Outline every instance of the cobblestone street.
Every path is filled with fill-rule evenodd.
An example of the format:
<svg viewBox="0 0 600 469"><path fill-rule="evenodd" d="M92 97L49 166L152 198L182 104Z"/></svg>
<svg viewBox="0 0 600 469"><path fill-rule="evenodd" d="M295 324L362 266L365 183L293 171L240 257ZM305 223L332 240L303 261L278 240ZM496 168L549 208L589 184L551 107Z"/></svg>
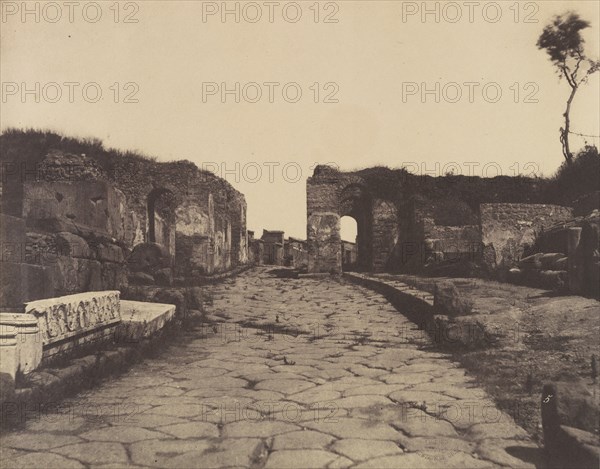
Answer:
<svg viewBox="0 0 600 469"><path fill-rule="evenodd" d="M428 338L380 295L348 283L328 279L280 278L269 273L270 268L256 268L208 289L212 298L206 322L182 333L181 341L132 368L127 374L58 404L58 413L30 413L24 430L1 436L2 468L141 467L208 468L232 467L299 468L433 468L532 467L539 451L523 430L512 422L449 356L435 351Z"/></svg>

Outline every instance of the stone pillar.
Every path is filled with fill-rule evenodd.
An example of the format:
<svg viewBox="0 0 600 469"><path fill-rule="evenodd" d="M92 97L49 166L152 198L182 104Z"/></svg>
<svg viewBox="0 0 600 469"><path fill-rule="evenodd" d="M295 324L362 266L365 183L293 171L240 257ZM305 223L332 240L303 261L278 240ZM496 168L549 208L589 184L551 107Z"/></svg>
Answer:
<svg viewBox="0 0 600 469"><path fill-rule="evenodd" d="M341 237L340 234L340 216L336 213L328 212L312 213L308 218L307 234L308 250L308 273L341 273L342 269Z"/></svg>
<svg viewBox="0 0 600 469"><path fill-rule="evenodd" d="M582 228L580 227L573 227L568 229L568 266L569 290L573 293L579 293L581 290L582 284L581 286L582 267L579 263L578 248L580 243Z"/></svg>

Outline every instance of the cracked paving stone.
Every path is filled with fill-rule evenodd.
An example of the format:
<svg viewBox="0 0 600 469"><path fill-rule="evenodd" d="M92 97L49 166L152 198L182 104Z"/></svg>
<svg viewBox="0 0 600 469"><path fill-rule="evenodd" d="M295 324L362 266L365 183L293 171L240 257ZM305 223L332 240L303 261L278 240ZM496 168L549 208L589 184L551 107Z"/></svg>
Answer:
<svg viewBox="0 0 600 469"><path fill-rule="evenodd" d="M34 434L16 433L6 436L8 437L2 439L2 447L8 447L12 448L36 451L45 450L82 442L80 438L74 436L53 434L49 433L36 433Z"/></svg>
<svg viewBox="0 0 600 469"><path fill-rule="evenodd" d="M127 454L124 447L120 443L110 442L88 442L58 448L51 450L55 453L58 453L69 458L77 460L89 465L95 465L111 463L127 464L128 460Z"/></svg>
<svg viewBox="0 0 600 469"><path fill-rule="evenodd" d="M331 448L337 452L355 461L362 461L383 456L399 454L404 453L397 444L391 441L384 441L356 439L343 439L334 443Z"/></svg>
<svg viewBox="0 0 600 469"><path fill-rule="evenodd" d="M265 438L288 432L299 430L299 427L290 423L278 421L250 421L245 420L226 424L223 428L223 437L227 438L228 437L254 437Z"/></svg>
<svg viewBox="0 0 600 469"><path fill-rule="evenodd" d="M135 443L130 446L130 451L132 462L137 465L156 467L165 467L168 462L175 456L192 452L197 452L201 453L210 447L211 443L207 440L195 441L155 439L157 440L148 440Z"/></svg>
<svg viewBox="0 0 600 469"><path fill-rule="evenodd" d="M353 396L346 397L336 400L333 404L341 409L353 409L361 407L370 407L379 405L382 406L388 405L392 403L387 397L379 395L351 395Z"/></svg>
<svg viewBox="0 0 600 469"><path fill-rule="evenodd" d="M338 467L336 468L350 467L354 462L340 455L322 450L308 449L302 450L286 450L276 451L270 454L264 467L267 469L301 469L327 467Z"/></svg>
<svg viewBox="0 0 600 469"><path fill-rule="evenodd" d="M459 438L447 438L438 436L434 437L410 437L402 434L399 439L399 444L408 452L414 452L430 450L437 450L454 451L468 453L472 453L476 444Z"/></svg>
<svg viewBox="0 0 600 469"><path fill-rule="evenodd" d="M491 439L481 441L477 447L477 454L484 459L491 461L502 466L515 467L527 469L533 469L537 467L542 467L545 465L541 455L536 451L537 447L534 443L520 440Z"/></svg>
<svg viewBox="0 0 600 469"><path fill-rule="evenodd" d="M284 379L280 380L276 379L268 379L258 383L255 387L255 389L262 390L268 390L288 394L297 393L315 386L315 384L307 380L289 379Z"/></svg>
<svg viewBox="0 0 600 469"><path fill-rule="evenodd" d="M28 454L12 460L2 460L2 467L13 469L31 469L50 468L73 469L85 468L86 466L80 462L60 455L49 453L39 453L38 452Z"/></svg>
<svg viewBox="0 0 600 469"><path fill-rule="evenodd" d="M339 438L351 438L375 440L396 440L398 437L398 432L389 425L374 421L360 419L344 418L336 418L335 416L324 421L312 422L304 422L305 426L314 430L330 434Z"/></svg>
<svg viewBox="0 0 600 469"><path fill-rule="evenodd" d="M218 427L214 424L206 422L196 421L195 422L183 423L173 425L169 425L162 427L158 427L157 430L167 434L181 439L196 438L200 438L219 437L219 432Z"/></svg>
<svg viewBox="0 0 600 469"><path fill-rule="evenodd" d="M250 467L257 461L261 460L266 451L266 449L263 441L257 438L239 438L233 439L225 440L212 445L202 453L200 457L191 461L192 465L186 465L183 456L179 459L175 458L168 464L175 469L187 467L198 467L204 469L226 467L241 467L246 468Z"/></svg>
<svg viewBox="0 0 600 469"><path fill-rule="evenodd" d="M458 435L452 424L444 420L441 420L430 416L416 409L411 409L412 411L421 413L422 416L411 415L411 414L407 412L408 417L400 421L396 421L393 425L395 428L410 436L434 436L457 437Z"/></svg>
<svg viewBox="0 0 600 469"><path fill-rule="evenodd" d="M478 423L469 428L467 435L473 440L478 441L488 439L501 439L526 440L530 437L524 430L513 423L507 422L501 422L499 423Z"/></svg>
<svg viewBox="0 0 600 469"><path fill-rule="evenodd" d="M324 449L336 439L333 436L320 432L309 430L302 430L300 431L295 431L276 436L273 440L272 450L297 449Z"/></svg>
<svg viewBox="0 0 600 469"><path fill-rule="evenodd" d="M79 434L80 437L90 441L103 441L129 443L140 441L165 437L167 435L141 428L121 426L119 427L110 427L91 431Z"/></svg>

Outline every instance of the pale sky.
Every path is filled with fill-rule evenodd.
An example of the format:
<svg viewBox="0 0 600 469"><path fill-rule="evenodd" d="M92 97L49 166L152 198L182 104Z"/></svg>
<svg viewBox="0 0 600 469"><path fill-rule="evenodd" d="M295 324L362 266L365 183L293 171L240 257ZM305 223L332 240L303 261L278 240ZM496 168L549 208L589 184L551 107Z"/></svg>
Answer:
<svg viewBox="0 0 600 469"><path fill-rule="evenodd" d="M232 11L239 7L239 23L232 13L221 19L221 2L171 1L125 2L81 2L71 8L64 2L26 2L31 12L22 18L21 2L2 1L1 54L2 108L0 126L51 129L70 136L102 138L106 147L136 150L164 161L186 159L216 171L247 197L249 230L280 229L293 236L306 237L306 181L315 163L331 163L346 171L376 165L407 166L414 172L442 175L454 161L455 173L489 176L520 173L550 176L562 162L558 133L569 87L557 76L546 54L535 47L539 34L552 16L572 9L593 24L585 33L587 55L598 58L600 1L485 2L425 2L432 13L422 17L421 2L385 1L291 2L278 2L270 8L266 2L227 2ZM572 116L572 130L584 134L599 135L599 74L595 74L576 96ZM221 97L222 82L231 91L240 83L239 104L234 93ZM573 149L583 146L584 138L573 136ZM95 90L102 90L102 98L94 104ZM297 102L293 102L298 87L303 92ZM421 96L423 85L432 93ZM23 88L33 90L22 96Z"/></svg>

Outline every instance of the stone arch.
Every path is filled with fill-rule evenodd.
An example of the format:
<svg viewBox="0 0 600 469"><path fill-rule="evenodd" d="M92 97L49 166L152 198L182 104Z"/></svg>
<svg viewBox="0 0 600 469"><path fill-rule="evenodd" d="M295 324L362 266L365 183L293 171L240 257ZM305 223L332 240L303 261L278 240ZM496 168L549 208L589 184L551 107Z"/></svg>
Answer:
<svg viewBox="0 0 600 469"><path fill-rule="evenodd" d="M327 166L317 166L313 175L307 182L307 224L308 270L312 273L341 273L343 264L340 225L341 216L350 216L356 220L358 232L359 258L357 263L360 270L371 270L373 263L373 198L364 181L359 177L353 174L341 173L335 169Z"/></svg>
<svg viewBox="0 0 600 469"><path fill-rule="evenodd" d="M357 225L357 266L358 270L368 271L372 270L373 254L373 203L371 194L364 185L356 181L352 181L339 190L338 198L339 210L338 212L340 217L349 216L355 220Z"/></svg>

